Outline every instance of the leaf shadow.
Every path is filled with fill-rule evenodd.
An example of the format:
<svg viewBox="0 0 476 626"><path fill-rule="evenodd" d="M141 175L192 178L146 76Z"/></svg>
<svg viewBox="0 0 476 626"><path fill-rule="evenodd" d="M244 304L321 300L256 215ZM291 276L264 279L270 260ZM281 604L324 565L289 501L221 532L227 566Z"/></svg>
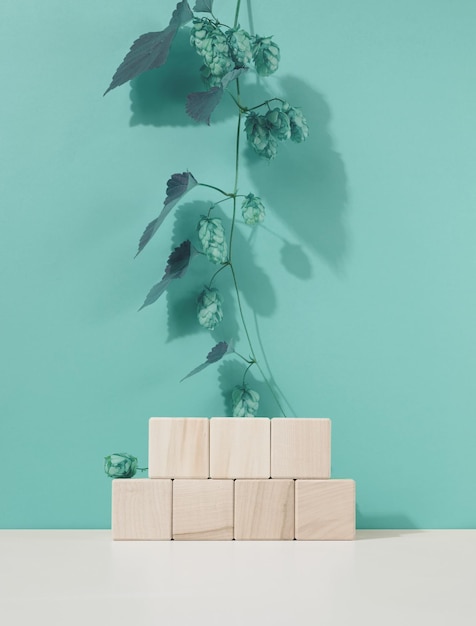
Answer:
<svg viewBox="0 0 476 626"><path fill-rule="evenodd" d="M183 28L178 31L172 44L167 62L162 67L145 72L130 82L131 115L130 122L131 127L140 125L165 126L196 126L197 122L187 115L185 110L186 98L189 93L207 90L200 77L201 60L199 56L190 45L190 28ZM236 109L230 98L224 98L213 114L213 121L218 122L226 120L236 114Z"/></svg>

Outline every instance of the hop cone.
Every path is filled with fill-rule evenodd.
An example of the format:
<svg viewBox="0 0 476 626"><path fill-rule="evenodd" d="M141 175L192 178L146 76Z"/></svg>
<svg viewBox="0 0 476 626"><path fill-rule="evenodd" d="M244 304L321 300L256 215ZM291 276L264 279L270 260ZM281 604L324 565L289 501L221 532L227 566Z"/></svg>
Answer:
<svg viewBox="0 0 476 626"><path fill-rule="evenodd" d="M283 110L288 117L289 117L291 133L291 139L298 143L302 142L308 137L309 131L307 122L300 109L294 108L287 103L283 106Z"/></svg>
<svg viewBox="0 0 476 626"><path fill-rule="evenodd" d="M136 474L137 466L137 458L131 454L122 452L123 453L115 453L105 457L104 468L105 473L112 478L131 478Z"/></svg>
<svg viewBox="0 0 476 626"><path fill-rule="evenodd" d="M245 129L249 143L258 154L268 159L274 159L277 153L277 140L271 132L265 116L258 115L252 111L248 116L245 123Z"/></svg>
<svg viewBox="0 0 476 626"><path fill-rule="evenodd" d="M255 391L251 390L247 385L233 387L232 396L232 401L233 417L253 417L255 416L259 406L259 394Z"/></svg>
<svg viewBox="0 0 476 626"><path fill-rule="evenodd" d="M217 87L221 86L222 76L216 76L213 74L208 66L204 64L201 66L200 71L201 77L206 86L210 88L213 87Z"/></svg>
<svg viewBox="0 0 476 626"><path fill-rule="evenodd" d="M231 56L237 67L247 67L251 63L253 56L250 36L244 29L232 29L227 32L227 40Z"/></svg>
<svg viewBox="0 0 476 626"><path fill-rule="evenodd" d="M260 198L251 193L245 197L241 207L243 218L246 224L251 225L255 224L260 223L264 220L265 214L265 208Z"/></svg>
<svg viewBox="0 0 476 626"><path fill-rule="evenodd" d="M222 302L221 295L217 289L205 287L205 288L198 297L197 310L198 322L204 327L212 331L223 319Z"/></svg>
<svg viewBox="0 0 476 626"><path fill-rule="evenodd" d="M225 237L225 232L221 218L216 218L202 217L198 224L198 234L204 252L210 261L217 264L226 262L228 254L227 243Z"/></svg>
<svg viewBox="0 0 476 626"><path fill-rule="evenodd" d="M273 42L271 37L254 37L252 49L254 62L257 73L262 76L267 76L275 72L278 68L280 57L280 51L278 46Z"/></svg>
<svg viewBox="0 0 476 626"><path fill-rule="evenodd" d="M234 62L230 56L230 50L228 46L227 39L221 30L204 17L203 19L195 19L192 28L190 40L191 44L195 49L199 55L203 57L205 64L208 68L212 76L221 78L228 72L234 69Z"/></svg>
<svg viewBox="0 0 476 626"><path fill-rule="evenodd" d="M278 108L274 108L265 115L269 130L274 137L279 140L288 140L291 136L291 129L290 120L287 113Z"/></svg>

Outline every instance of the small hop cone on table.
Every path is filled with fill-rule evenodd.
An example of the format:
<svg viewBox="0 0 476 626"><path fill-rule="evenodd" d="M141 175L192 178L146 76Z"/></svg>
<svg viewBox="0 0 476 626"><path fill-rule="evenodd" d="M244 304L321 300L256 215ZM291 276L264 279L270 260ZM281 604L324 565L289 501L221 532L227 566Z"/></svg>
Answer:
<svg viewBox="0 0 476 626"><path fill-rule="evenodd" d="M233 417L255 417L257 411L259 406L259 401L260 397L258 393L245 385L235 387L232 392L232 397Z"/></svg>
<svg viewBox="0 0 476 626"><path fill-rule="evenodd" d="M136 457L128 453L121 452L123 453L115 453L105 457L104 470L107 475L112 478L131 478L136 474L138 461Z"/></svg>

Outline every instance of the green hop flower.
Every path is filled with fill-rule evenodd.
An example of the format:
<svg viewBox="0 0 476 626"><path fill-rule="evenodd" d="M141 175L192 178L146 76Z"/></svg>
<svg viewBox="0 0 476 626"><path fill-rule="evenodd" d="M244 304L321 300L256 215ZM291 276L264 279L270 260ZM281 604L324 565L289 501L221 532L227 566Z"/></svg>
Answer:
<svg viewBox="0 0 476 626"><path fill-rule="evenodd" d="M298 143L302 142L308 137L309 131L307 122L300 109L290 106L287 102L283 106L283 110L287 115L289 117L291 133L291 140Z"/></svg>
<svg viewBox="0 0 476 626"><path fill-rule="evenodd" d="M222 76L216 76L213 74L208 66L204 64L201 66L200 71L201 77L203 81L208 88L216 87L220 87L222 82Z"/></svg>
<svg viewBox="0 0 476 626"><path fill-rule="evenodd" d="M197 314L200 325L212 331L223 319L222 302L222 298L219 292L216 288L211 288L205 287L198 297L197 310Z"/></svg>
<svg viewBox="0 0 476 626"><path fill-rule="evenodd" d="M260 198L255 196L252 192L245 197L241 207L243 218L246 224L251 225L255 224L260 223L264 220L265 214L265 208Z"/></svg>
<svg viewBox="0 0 476 626"><path fill-rule="evenodd" d="M255 391L251 390L245 383L243 386L235 386L232 392L232 399L233 417L253 417L255 416L259 406L259 394Z"/></svg>
<svg viewBox="0 0 476 626"><path fill-rule="evenodd" d="M262 76L268 76L275 72L278 68L280 57L280 51L278 46L273 42L271 37L259 37L257 36L253 38L252 47L253 59L257 73Z"/></svg>
<svg viewBox="0 0 476 626"><path fill-rule="evenodd" d="M260 155L270 160L276 157L277 151L277 140L271 132L265 116L259 115L253 112L249 113L245 123L245 131L249 142L255 151Z"/></svg>
<svg viewBox="0 0 476 626"><path fill-rule="evenodd" d="M226 37L222 31L214 24L209 20L205 18L196 19L195 18L193 23L190 40L191 44L199 55L203 57L205 64L209 69L211 75L222 78L228 72L234 69L234 62L230 55L230 51Z"/></svg>
<svg viewBox="0 0 476 626"><path fill-rule="evenodd" d="M291 136L291 129L290 120L286 112L283 111L279 108L274 108L265 115L269 130L274 137L279 140L288 140Z"/></svg>
<svg viewBox="0 0 476 626"><path fill-rule="evenodd" d="M251 63L253 56L251 44L251 37L245 30L237 28L239 29L230 29L226 35L231 57L237 67L247 67Z"/></svg>
<svg viewBox="0 0 476 626"><path fill-rule="evenodd" d="M203 216L198 223L198 235L204 252L210 261L217 264L226 262L228 255L227 243L225 237L225 232L221 218L211 218Z"/></svg>
<svg viewBox="0 0 476 626"><path fill-rule="evenodd" d="M136 474L137 466L137 458L130 454L126 453L115 453L105 457L104 470L107 475L112 478L131 478Z"/></svg>

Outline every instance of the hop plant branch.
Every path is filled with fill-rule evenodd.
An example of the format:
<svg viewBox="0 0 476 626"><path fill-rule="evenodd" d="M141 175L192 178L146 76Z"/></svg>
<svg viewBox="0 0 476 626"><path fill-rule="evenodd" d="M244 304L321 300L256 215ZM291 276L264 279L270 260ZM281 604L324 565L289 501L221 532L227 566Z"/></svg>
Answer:
<svg viewBox="0 0 476 626"><path fill-rule="evenodd" d="M223 319L223 298L213 283L218 275L226 268L230 268L241 324L250 352L249 359L234 351L234 342L221 341L210 351L206 361L191 371L185 378L191 376L228 354L234 353L246 363L241 386L234 387L232 395L233 415L244 417L256 415L260 395L246 385L246 377L252 367L256 366L281 411L285 415L278 396L278 388L268 380L257 358L245 317L234 262L235 233L239 198L243 198L241 209L244 223L249 226L261 224L265 217L265 207L260 198L251 193L239 194L241 136L244 130L249 146L262 158L269 160L276 158L280 142L290 140L299 144L309 136L307 122L300 109L275 96L253 106L244 105L241 95L240 77L253 67L258 76L268 77L278 69L280 58L280 49L271 36L251 35L239 25L241 0L236 1L232 28L220 21L213 12L214 0L196 0L193 11L186 0L180 0L166 29L156 33L147 33L136 40L114 76L108 91L145 71L159 67L165 63L175 35L182 26L192 21L190 43L203 62L200 72L208 90L194 92L187 96L186 111L194 121L210 124L211 116L226 91L237 106L236 135L234 145L234 172L233 191L226 191L220 186L200 182L188 171L172 174L167 183L167 191L163 207L158 217L148 224L139 242L138 253L147 245L176 204L195 186L207 188L221 194L221 199L211 203L207 215L201 215L197 228L202 250L197 250L188 239L175 249L170 256L162 280L151 289L141 309L156 301L173 280L183 277L193 256L199 253L219 267L197 297L197 316L199 324L212 331ZM212 213L215 207L232 199L231 221L228 236L222 219ZM208 15L198 17L194 12Z"/></svg>

